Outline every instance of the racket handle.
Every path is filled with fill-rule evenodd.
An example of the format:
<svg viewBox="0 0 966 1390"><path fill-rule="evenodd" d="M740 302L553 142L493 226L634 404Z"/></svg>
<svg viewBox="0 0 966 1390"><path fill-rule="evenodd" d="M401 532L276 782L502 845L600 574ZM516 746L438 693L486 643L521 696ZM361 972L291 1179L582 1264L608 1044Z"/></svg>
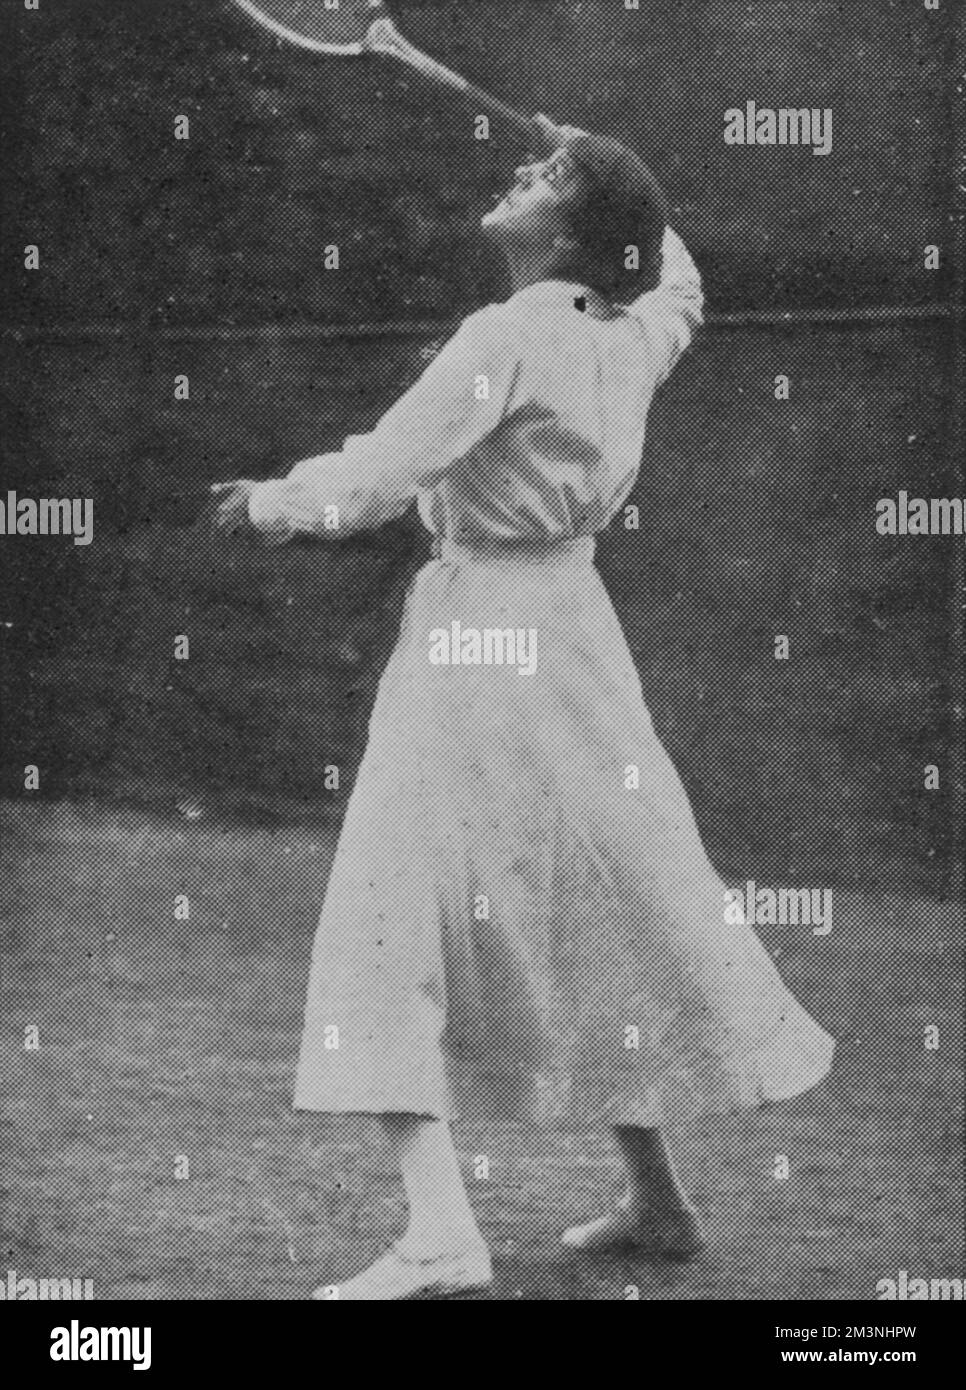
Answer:
<svg viewBox="0 0 966 1390"><path fill-rule="evenodd" d="M469 82L465 82L463 89L466 96L474 101L481 107L499 116L538 143L538 147L542 148L548 144L546 132L536 121L506 104L491 94Z"/></svg>
<svg viewBox="0 0 966 1390"><path fill-rule="evenodd" d="M373 21L363 45L365 50L394 58L407 64L429 79L450 87L492 113L497 115L543 146L547 144L547 133L536 121L509 106L413 46L399 32L388 15Z"/></svg>

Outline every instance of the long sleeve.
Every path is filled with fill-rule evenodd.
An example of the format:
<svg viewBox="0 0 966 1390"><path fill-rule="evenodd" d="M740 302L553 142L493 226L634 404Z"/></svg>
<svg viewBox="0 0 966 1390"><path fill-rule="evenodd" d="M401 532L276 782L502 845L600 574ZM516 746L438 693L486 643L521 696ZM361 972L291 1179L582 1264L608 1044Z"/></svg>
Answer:
<svg viewBox="0 0 966 1390"><path fill-rule="evenodd" d="M667 226L663 244L663 268L659 285L628 306L628 312L641 323L653 347L659 381L664 381L680 357L690 345L694 334L703 322L704 298L699 271L680 237Z"/></svg>
<svg viewBox="0 0 966 1390"><path fill-rule="evenodd" d="M341 450L300 462L286 478L257 484L250 497L249 514L253 524L281 541L299 532L340 536L375 527L401 514L420 490L434 486L451 466L497 427L507 410L520 364L517 336L512 320L497 305L471 315L410 390L383 417L371 433L347 437Z"/></svg>

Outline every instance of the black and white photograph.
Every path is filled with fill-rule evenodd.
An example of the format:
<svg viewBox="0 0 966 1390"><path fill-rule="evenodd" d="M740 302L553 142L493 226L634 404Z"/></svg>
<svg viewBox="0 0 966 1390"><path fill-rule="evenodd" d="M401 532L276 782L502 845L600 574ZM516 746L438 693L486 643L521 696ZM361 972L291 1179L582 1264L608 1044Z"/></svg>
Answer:
<svg viewBox="0 0 966 1390"><path fill-rule="evenodd" d="M964 1299L964 868L963 9L944 0L0 0L0 577L0 1302L49 1304L40 1362L119 1361L147 1370L163 1356L159 1304L383 1301L642 1301L687 1304L694 1338L715 1305L777 1308L759 1339L775 1367L786 1361L916 1362L919 1304Z"/></svg>

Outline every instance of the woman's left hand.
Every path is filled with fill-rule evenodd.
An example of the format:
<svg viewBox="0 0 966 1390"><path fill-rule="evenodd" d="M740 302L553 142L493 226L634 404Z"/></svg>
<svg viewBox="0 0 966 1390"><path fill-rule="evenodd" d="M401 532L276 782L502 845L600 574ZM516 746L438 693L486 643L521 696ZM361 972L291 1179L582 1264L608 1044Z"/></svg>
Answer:
<svg viewBox="0 0 966 1390"><path fill-rule="evenodd" d="M576 127L568 125L558 125L545 115L541 113L535 116L535 122L542 130L548 143L554 151L565 146L570 140L588 133Z"/></svg>

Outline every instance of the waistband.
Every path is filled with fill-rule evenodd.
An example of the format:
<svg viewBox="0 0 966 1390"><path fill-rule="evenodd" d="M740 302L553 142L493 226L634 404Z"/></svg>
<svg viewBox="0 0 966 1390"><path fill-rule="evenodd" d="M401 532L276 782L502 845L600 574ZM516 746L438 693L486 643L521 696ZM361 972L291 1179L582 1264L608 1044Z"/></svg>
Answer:
<svg viewBox="0 0 966 1390"><path fill-rule="evenodd" d="M584 567L593 563L596 543L593 534L574 537L494 538L485 542L458 542L448 538L433 537L432 556L447 563L500 566L560 564Z"/></svg>

